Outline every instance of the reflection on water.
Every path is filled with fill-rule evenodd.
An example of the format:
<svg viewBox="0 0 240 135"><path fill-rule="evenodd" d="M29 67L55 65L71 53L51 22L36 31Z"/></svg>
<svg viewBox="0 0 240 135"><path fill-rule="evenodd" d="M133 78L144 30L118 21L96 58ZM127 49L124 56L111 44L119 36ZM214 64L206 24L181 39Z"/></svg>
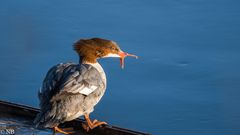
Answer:
<svg viewBox="0 0 240 135"><path fill-rule="evenodd" d="M34 106L38 106L37 91L46 72L51 66L61 62L73 61L77 62L78 58L72 49L72 43L80 38L99 37L110 39L117 41L123 50L141 56L138 60L127 58L125 70L121 70L118 59L105 59L100 61L106 72L108 79L108 89L101 102L96 108L91 117L106 121L111 124L156 134L172 135L179 134L190 135L194 134L205 135L233 135L240 134L240 110L238 106L240 102L240 75L239 71L240 67L240 37L240 17L239 1L235 0L225 1L221 0L181 1L172 0L164 1L153 0L149 1L140 1L136 0L126 1L79 1L75 0L70 2L64 1L33 1L25 0L4 1L0 5L0 43L0 59L1 63L0 70L1 77L0 79L1 99Z"/></svg>
<svg viewBox="0 0 240 135"><path fill-rule="evenodd" d="M36 134L47 135L52 134L52 131L48 130L39 130L34 128L30 125L25 123L23 120L9 119L10 118L6 119L1 118L0 121L0 134L17 135L38 135Z"/></svg>
<svg viewBox="0 0 240 135"><path fill-rule="evenodd" d="M19 117L11 116L12 117L5 116L9 118L3 118L5 117L1 116L0 121L0 134L9 135L54 135L54 133L55 132L51 129L36 128L32 123L32 120L30 120L24 117L18 116ZM70 133L71 131L72 135L95 135L95 133L87 133L83 131L71 128L72 127L69 127L65 128L61 128ZM62 133L56 132L55 134L58 135L62 135Z"/></svg>

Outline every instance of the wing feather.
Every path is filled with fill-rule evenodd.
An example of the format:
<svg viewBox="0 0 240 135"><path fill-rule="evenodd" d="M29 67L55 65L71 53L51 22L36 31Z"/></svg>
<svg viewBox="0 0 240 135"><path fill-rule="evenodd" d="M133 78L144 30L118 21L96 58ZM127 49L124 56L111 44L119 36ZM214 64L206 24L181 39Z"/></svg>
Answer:
<svg viewBox="0 0 240 135"><path fill-rule="evenodd" d="M74 94L82 94L86 96L90 94L99 88L102 88L102 85L104 85L104 82L102 81L100 73L93 66L89 65L80 65L72 63L67 63L63 64L60 64L53 67L49 70L44 80L41 91L39 93L39 98L41 102L40 105L43 106L43 105L48 103L52 101L60 99L57 97L62 97L61 95L67 92L67 93Z"/></svg>
<svg viewBox="0 0 240 135"><path fill-rule="evenodd" d="M43 82L42 87L37 95L39 96L41 112L37 116L33 122L37 125L41 123L46 127L50 127L54 126L65 118L66 113L59 113L68 109L65 109L69 104L68 100L70 96L74 94L74 95L78 94L87 96L96 91L105 88L105 84L102 79L100 74L97 69L90 65L84 64L81 65L72 63L67 63L63 64L59 64L51 68L48 72ZM62 110L57 110L56 103L58 107L59 105ZM57 104L60 101L64 102L64 104Z"/></svg>

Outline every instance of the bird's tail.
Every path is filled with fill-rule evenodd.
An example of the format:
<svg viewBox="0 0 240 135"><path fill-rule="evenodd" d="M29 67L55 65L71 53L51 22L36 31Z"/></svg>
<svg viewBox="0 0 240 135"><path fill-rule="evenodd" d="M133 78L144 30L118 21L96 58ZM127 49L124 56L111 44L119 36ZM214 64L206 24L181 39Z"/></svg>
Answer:
<svg viewBox="0 0 240 135"><path fill-rule="evenodd" d="M44 116L47 115L43 112L39 112L41 113L38 113L34 121L33 122L35 128L52 128L58 126L60 122L58 120L54 119L51 118L53 117L48 117Z"/></svg>
<svg viewBox="0 0 240 135"><path fill-rule="evenodd" d="M39 112L33 122L35 128L37 128L39 125L41 121L42 115L43 115L41 111L40 114Z"/></svg>

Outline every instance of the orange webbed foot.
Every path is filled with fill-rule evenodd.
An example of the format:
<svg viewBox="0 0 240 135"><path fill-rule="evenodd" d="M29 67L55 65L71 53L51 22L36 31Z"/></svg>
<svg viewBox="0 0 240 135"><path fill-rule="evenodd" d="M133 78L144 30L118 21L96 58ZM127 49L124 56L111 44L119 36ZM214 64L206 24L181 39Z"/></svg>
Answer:
<svg viewBox="0 0 240 135"><path fill-rule="evenodd" d="M75 132L68 132L61 129L57 127L54 127L54 135L57 131L58 133L69 134L73 134ZM69 129L73 130L73 128L65 128L67 130L71 130Z"/></svg>
<svg viewBox="0 0 240 135"><path fill-rule="evenodd" d="M85 119L87 123L88 124L82 124L82 126L87 132L91 129L93 129L97 127L102 125L106 125L107 123L106 122L102 122L97 120L96 119L92 122L89 117L89 114L85 115L84 114Z"/></svg>

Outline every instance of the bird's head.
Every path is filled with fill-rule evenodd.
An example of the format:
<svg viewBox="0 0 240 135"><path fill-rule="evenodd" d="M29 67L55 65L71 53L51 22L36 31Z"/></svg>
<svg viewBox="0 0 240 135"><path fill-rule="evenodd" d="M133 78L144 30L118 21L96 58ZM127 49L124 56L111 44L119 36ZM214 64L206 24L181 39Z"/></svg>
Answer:
<svg viewBox="0 0 240 135"><path fill-rule="evenodd" d="M129 54L125 52L123 52L117 44L116 42L109 40L98 38L93 38L89 39L82 39L78 41L74 44L74 49L79 55L82 63L96 63L98 58L115 57L120 58L120 62L122 69L124 66L124 58L128 56L139 58L135 55Z"/></svg>

